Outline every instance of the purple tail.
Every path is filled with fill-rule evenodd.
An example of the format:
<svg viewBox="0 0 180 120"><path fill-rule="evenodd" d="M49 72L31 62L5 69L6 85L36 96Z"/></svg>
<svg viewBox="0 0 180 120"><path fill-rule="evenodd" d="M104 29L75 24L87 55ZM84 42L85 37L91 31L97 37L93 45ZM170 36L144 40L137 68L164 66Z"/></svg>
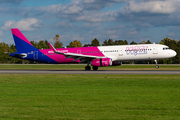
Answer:
<svg viewBox="0 0 180 120"><path fill-rule="evenodd" d="M21 32L18 28L13 28L11 29L13 36L14 40L17 51L18 52L28 51L37 50L28 40Z"/></svg>

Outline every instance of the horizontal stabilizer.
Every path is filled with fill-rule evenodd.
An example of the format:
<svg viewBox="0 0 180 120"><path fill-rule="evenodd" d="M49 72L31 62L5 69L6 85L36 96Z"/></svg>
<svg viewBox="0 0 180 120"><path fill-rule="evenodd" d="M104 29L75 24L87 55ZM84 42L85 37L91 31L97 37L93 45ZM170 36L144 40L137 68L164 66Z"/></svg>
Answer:
<svg viewBox="0 0 180 120"><path fill-rule="evenodd" d="M14 52L15 53L10 53L10 56L16 57L15 56L24 58L28 56L27 55L26 53L22 53Z"/></svg>

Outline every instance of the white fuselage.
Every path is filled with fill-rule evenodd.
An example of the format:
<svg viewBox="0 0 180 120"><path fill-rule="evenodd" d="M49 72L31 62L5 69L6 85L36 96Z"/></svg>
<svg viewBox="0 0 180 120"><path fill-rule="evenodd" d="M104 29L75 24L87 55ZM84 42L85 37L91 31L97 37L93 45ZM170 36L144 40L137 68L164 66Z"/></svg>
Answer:
<svg viewBox="0 0 180 120"><path fill-rule="evenodd" d="M112 59L112 61L127 61L144 60L150 60L165 59L170 58L176 56L176 52L173 50L172 50L167 46L159 44L141 44L137 45L129 45L111 46L104 46L98 47L101 52L107 57Z"/></svg>

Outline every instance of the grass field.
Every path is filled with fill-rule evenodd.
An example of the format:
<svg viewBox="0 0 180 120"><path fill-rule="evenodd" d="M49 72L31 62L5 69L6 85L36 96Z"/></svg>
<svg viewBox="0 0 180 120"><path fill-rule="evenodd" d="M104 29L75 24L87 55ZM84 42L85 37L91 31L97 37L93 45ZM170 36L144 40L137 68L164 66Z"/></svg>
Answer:
<svg viewBox="0 0 180 120"><path fill-rule="evenodd" d="M146 119L153 120L168 120L173 119L175 120L180 119L180 75L155 75L157 76L149 75L68 75L50 74L46 75L36 74L0 74L0 119L59 119L74 120L79 119L125 119L142 120Z"/></svg>
<svg viewBox="0 0 180 120"><path fill-rule="evenodd" d="M29 69L42 70L84 70L86 65L87 64L81 65L83 64L75 64L77 65L72 64L68 65L68 64L63 65L57 64L33 64L35 65L27 64L0 64L0 69L21 69L25 70ZM160 67L159 69L155 69L155 65L139 65L135 64L137 65L125 65L117 66L103 67L99 67L98 71L99 70L180 70L180 65L159 65Z"/></svg>

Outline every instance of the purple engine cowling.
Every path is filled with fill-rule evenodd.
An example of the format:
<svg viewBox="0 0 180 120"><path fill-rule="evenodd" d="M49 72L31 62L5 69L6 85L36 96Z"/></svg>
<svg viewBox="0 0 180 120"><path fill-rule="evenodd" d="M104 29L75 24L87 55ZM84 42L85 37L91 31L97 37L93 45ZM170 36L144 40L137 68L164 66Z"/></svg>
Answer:
<svg viewBox="0 0 180 120"><path fill-rule="evenodd" d="M118 61L113 61L113 63L111 58L103 58L101 59L95 59L91 61L91 65L94 66L100 67L101 66L120 66L122 63Z"/></svg>
<svg viewBox="0 0 180 120"><path fill-rule="evenodd" d="M101 66L112 66L112 62L111 58L103 58L99 59L95 59L91 61L91 65L94 66L100 67Z"/></svg>

